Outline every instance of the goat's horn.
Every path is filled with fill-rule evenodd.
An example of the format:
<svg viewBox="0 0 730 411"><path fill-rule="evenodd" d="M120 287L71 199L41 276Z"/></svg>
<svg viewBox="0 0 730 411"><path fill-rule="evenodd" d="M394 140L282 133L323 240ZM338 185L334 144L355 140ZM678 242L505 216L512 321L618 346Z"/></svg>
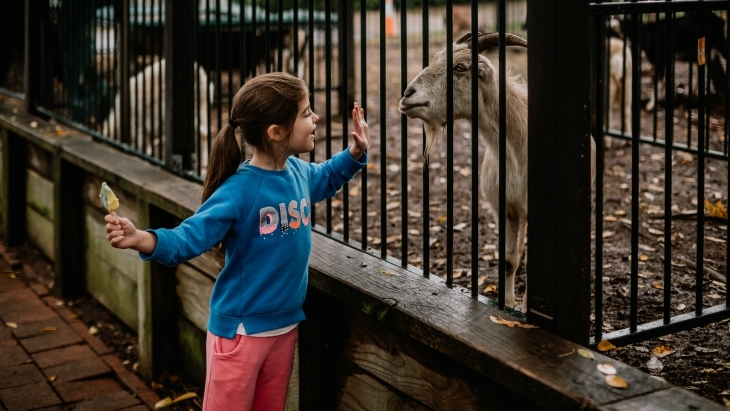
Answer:
<svg viewBox="0 0 730 411"><path fill-rule="evenodd" d="M462 44L470 41L470 40L472 36L471 32L469 32L467 33L457 40L456 40L455 44ZM482 33L477 33L480 34Z"/></svg>
<svg viewBox="0 0 730 411"><path fill-rule="evenodd" d="M499 41L499 33L485 33L479 35L478 46L479 44L479 51L480 53L488 49L498 47ZM505 33L505 46L518 46L527 47L527 41L524 39L516 35L508 33Z"/></svg>

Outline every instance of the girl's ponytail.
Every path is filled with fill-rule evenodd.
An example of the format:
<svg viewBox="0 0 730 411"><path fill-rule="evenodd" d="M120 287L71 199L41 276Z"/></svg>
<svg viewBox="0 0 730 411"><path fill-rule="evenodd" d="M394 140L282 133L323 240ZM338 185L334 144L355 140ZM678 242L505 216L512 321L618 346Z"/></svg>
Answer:
<svg viewBox="0 0 730 411"><path fill-rule="evenodd" d="M220 131L212 146L211 152L202 194L202 202L206 201L229 177L235 173L238 167L243 162L243 155L240 147L235 137L235 129L237 126L236 122L230 121Z"/></svg>

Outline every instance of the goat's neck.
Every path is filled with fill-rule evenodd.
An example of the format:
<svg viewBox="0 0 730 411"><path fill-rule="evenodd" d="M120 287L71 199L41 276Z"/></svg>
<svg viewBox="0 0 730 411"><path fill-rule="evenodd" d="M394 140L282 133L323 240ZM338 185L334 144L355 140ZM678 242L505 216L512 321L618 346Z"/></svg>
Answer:
<svg viewBox="0 0 730 411"><path fill-rule="evenodd" d="M523 152L526 157L527 115L527 96L525 86L507 76L506 87L507 113L506 140L507 144L507 150L514 151L516 156L521 157ZM491 150L498 151L499 147L499 84L495 82L491 87L481 84L481 95L479 123L479 131Z"/></svg>

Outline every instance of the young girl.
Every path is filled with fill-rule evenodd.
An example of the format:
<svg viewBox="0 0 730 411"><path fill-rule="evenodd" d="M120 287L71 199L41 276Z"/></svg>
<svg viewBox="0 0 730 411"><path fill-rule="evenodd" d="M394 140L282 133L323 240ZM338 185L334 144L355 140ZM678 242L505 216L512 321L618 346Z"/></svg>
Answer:
<svg viewBox="0 0 730 411"><path fill-rule="evenodd" d="M356 103L352 113L354 124L353 145L321 164L311 164L293 155L310 152L314 147L314 131L319 117L310 110L308 89L303 81L289 74L271 73L254 77L240 89L234 98L229 122L220 132L213 145L199 209L176 228L139 231L128 219L105 215L107 237L112 247L136 249L143 260L155 260L171 266L200 255L221 241L225 249L225 265L215 283L211 298L206 350L207 370L203 409L208 411L229 410L280 410L284 407L292 366L297 324L305 319L302 307L307 287L308 264L311 247L311 205L332 196L366 164L370 130L364 119L364 110ZM241 127L242 137L253 150L253 157L243 163L243 154L235 137L236 127Z"/></svg>

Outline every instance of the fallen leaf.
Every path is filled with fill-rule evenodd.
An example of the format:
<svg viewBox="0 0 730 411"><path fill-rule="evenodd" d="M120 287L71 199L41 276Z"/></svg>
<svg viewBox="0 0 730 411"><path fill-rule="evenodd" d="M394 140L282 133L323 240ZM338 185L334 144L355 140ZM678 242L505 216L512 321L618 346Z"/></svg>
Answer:
<svg viewBox="0 0 730 411"><path fill-rule="evenodd" d="M454 231L459 232L463 231L463 229L468 225L465 223L460 223L456 225L453 228Z"/></svg>
<svg viewBox="0 0 730 411"><path fill-rule="evenodd" d="M8 322L4 324L7 326L7 327L17 329L18 326L17 323L13 322Z"/></svg>
<svg viewBox="0 0 730 411"><path fill-rule="evenodd" d="M652 283L652 287L656 288L657 289L663 289L663 284L659 283Z"/></svg>
<svg viewBox="0 0 730 411"><path fill-rule="evenodd" d="M730 399L724 398L723 397L723 401L726 407L729 408L730 408Z"/></svg>
<svg viewBox="0 0 730 411"><path fill-rule="evenodd" d="M708 199L705 199L705 207L708 216L726 219L728 218L727 213L722 203L719 199L716 204L717 205L713 205Z"/></svg>
<svg viewBox="0 0 730 411"><path fill-rule="evenodd" d="M597 346L598 350L603 352L609 350L614 349L617 347L610 342L606 340L601 340Z"/></svg>
<svg viewBox="0 0 730 411"><path fill-rule="evenodd" d="M358 197L360 194L360 186L352 186L349 191L349 195L353 197Z"/></svg>
<svg viewBox="0 0 730 411"><path fill-rule="evenodd" d="M613 375L617 372L615 368L612 364L608 363L601 363L597 365L597 369L602 373L606 375Z"/></svg>
<svg viewBox="0 0 730 411"><path fill-rule="evenodd" d="M685 309L686 307L686 305L682 303L683 304L679 304L675 309L680 311Z"/></svg>
<svg viewBox="0 0 730 411"><path fill-rule="evenodd" d="M642 255L638 255L640 256L638 257L639 261L645 261L649 259L650 258L646 255L644 254L640 254Z"/></svg>
<svg viewBox="0 0 730 411"><path fill-rule="evenodd" d="M446 221L447 220L447 216L445 215L441 215L437 218L437 222L440 224Z"/></svg>
<svg viewBox="0 0 730 411"><path fill-rule="evenodd" d="M593 352L592 351L581 348L577 350L578 354L586 358L593 359L595 356Z"/></svg>
<svg viewBox="0 0 730 411"><path fill-rule="evenodd" d="M52 375L48 377L47 381L52 382L54 382L57 378L57 376L56 375Z"/></svg>
<svg viewBox="0 0 730 411"><path fill-rule="evenodd" d="M605 382L610 386L615 388L619 388L623 389L628 388L628 383L620 377L616 375L606 375L605 378Z"/></svg>
<svg viewBox="0 0 730 411"><path fill-rule="evenodd" d="M90 334L95 335L99 333L99 331L97 327L92 325L93 326L90 326L88 330Z"/></svg>
<svg viewBox="0 0 730 411"><path fill-rule="evenodd" d="M384 270L380 270L380 273L387 276L399 276L401 275L390 271Z"/></svg>
<svg viewBox="0 0 730 411"><path fill-rule="evenodd" d="M660 358L664 357L673 353L674 351L671 347L663 345L659 345L652 350L652 354L658 358Z"/></svg>
<svg viewBox="0 0 730 411"><path fill-rule="evenodd" d="M726 240L725 240L718 238L710 236L706 236L705 238L706 240L718 243L726 243Z"/></svg>
<svg viewBox="0 0 730 411"><path fill-rule="evenodd" d="M498 290L497 286L493 284L490 284L486 286L484 290L485 293L491 292L496 293L498 292Z"/></svg>
<svg viewBox="0 0 730 411"><path fill-rule="evenodd" d="M387 204L386 207L386 211L391 211L400 207L401 203L396 201L397 202L392 202Z"/></svg>
<svg viewBox="0 0 730 411"><path fill-rule="evenodd" d="M50 326L46 326L48 327L44 327L39 331L44 332L52 332L57 330L56 327Z"/></svg>
<svg viewBox="0 0 730 411"><path fill-rule="evenodd" d="M562 354L559 355L559 357L566 357L571 355L576 352L575 351L574 349L569 352Z"/></svg>
<svg viewBox="0 0 730 411"><path fill-rule="evenodd" d="M614 235L615 233L616 232L608 231L604 231L602 234L602 238L604 238L604 239Z"/></svg>
<svg viewBox="0 0 730 411"><path fill-rule="evenodd" d="M361 262L360 267L367 267L367 263L363 262Z"/></svg>
<svg viewBox="0 0 730 411"><path fill-rule="evenodd" d="M659 361L657 357L653 356L652 356L650 360L646 363L647 368L651 371L658 372L662 370L663 368L663 364Z"/></svg>
<svg viewBox="0 0 730 411"><path fill-rule="evenodd" d="M37 121L33 121L30 123L30 127L32 128L36 128L38 127L38 123Z"/></svg>
<svg viewBox="0 0 730 411"><path fill-rule="evenodd" d="M515 327L516 326L520 328L532 329L533 328L539 328L537 326L520 322L518 321L511 321L500 318L502 317L497 318L493 316L489 316L491 320L496 323L505 325L511 328Z"/></svg>
<svg viewBox="0 0 730 411"><path fill-rule="evenodd" d="M714 294L714 293L707 296L713 299L719 299L724 298L718 294Z"/></svg>
<svg viewBox="0 0 730 411"><path fill-rule="evenodd" d="M615 210L613 214L617 216L621 216L626 215L626 211L622 210Z"/></svg>
<svg viewBox="0 0 730 411"><path fill-rule="evenodd" d="M155 409L161 409L169 406L173 404L172 399L173 398L167 397L155 403Z"/></svg>
<svg viewBox="0 0 730 411"><path fill-rule="evenodd" d="M153 389L160 389L164 387L163 384L153 381L150 383L150 387Z"/></svg>
<svg viewBox="0 0 730 411"><path fill-rule="evenodd" d="M604 221L609 222L613 222L617 221L616 217L612 216L604 216Z"/></svg>
<svg viewBox="0 0 730 411"><path fill-rule="evenodd" d="M67 316L67 320L68 318L69 320L78 318L78 314L71 314Z"/></svg>
<svg viewBox="0 0 730 411"><path fill-rule="evenodd" d="M655 235L662 235L665 233L661 230L659 230L652 228L648 228L648 232Z"/></svg>

